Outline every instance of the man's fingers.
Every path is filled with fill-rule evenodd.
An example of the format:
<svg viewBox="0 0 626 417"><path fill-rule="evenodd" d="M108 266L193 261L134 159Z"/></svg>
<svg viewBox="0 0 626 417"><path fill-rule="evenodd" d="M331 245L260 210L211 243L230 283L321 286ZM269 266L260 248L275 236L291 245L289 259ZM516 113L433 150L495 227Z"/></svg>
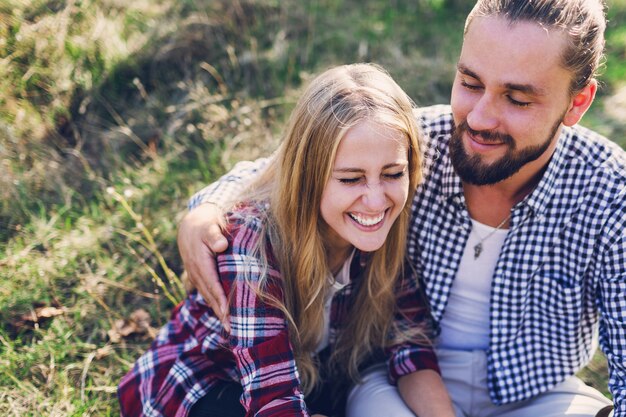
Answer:
<svg viewBox="0 0 626 417"><path fill-rule="evenodd" d="M193 280L195 287L201 295L207 304L215 313L227 332L230 332L228 308L227 301L222 288L219 284L216 286L211 286L209 278L205 277L196 269L195 273L195 279ZM194 274L189 274L191 278Z"/></svg>
<svg viewBox="0 0 626 417"><path fill-rule="evenodd" d="M230 333L229 316L227 300L221 285L216 286L209 286L208 289L214 302L211 305L214 311L218 315L224 329Z"/></svg>
<svg viewBox="0 0 626 417"><path fill-rule="evenodd" d="M219 224L211 224L207 231L207 243L210 249L215 253L220 253L224 251L228 248L228 244L227 240L224 236Z"/></svg>
<svg viewBox="0 0 626 417"><path fill-rule="evenodd" d="M212 254L207 252L196 256L196 262L194 262L193 273L189 271L190 279L204 299L218 317L226 329L229 330L228 309L227 300L222 287L219 281L215 259Z"/></svg>
<svg viewBox="0 0 626 417"><path fill-rule="evenodd" d="M229 331L229 324L227 300L220 282L214 254L222 252L227 249L228 243L223 234L220 226L223 222L223 215L220 209L212 204L203 204L188 213L182 220L179 227L178 240L179 250L190 281L217 315L226 330Z"/></svg>

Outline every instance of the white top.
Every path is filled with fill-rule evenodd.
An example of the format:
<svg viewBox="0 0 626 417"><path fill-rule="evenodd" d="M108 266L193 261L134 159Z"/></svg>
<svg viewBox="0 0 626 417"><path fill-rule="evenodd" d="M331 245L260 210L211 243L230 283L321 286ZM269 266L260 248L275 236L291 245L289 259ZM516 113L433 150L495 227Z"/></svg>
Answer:
<svg viewBox="0 0 626 417"><path fill-rule="evenodd" d="M337 291L341 290L344 287L350 282L350 267L354 254L354 249L349 257L345 261L340 271L334 277L328 277L332 284L325 297L325 302L323 315L324 323L322 338L315 351L319 352L328 346L329 342L330 319L330 315L332 300Z"/></svg>
<svg viewBox="0 0 626 417"><path fill-rule="evenodd" d="M478 222L472 219L472 230L469 236L451 291L446 308L441 321L441 332L436 344L442 348L465 350L484 350L488 348L489 337L490 298L492 278L508 229L496 229ZM474 247L482 241L482 250L479 257L475 259Z"/></svg>

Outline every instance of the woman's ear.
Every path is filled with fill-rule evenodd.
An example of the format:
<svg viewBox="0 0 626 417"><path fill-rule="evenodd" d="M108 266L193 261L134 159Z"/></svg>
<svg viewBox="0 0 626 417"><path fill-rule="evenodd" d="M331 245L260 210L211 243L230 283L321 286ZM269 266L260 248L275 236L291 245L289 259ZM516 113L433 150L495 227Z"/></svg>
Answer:
<svg viewBox="0 0 626 417"><path fill-rule="evenodd" d="M583 89L578 92L571 98L569 110L568 110L563 119L563 124L567 126L571 126L579 122L594 100L597 89L597 81L593 78Z"/></svg>

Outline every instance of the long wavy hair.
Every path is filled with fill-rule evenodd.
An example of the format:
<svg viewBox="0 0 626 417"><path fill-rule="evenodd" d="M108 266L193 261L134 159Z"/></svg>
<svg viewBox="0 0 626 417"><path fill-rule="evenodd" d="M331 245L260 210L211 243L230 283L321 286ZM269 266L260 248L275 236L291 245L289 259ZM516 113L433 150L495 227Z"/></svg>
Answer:
<svg viewBox="0 0 626 417"><path fill-rule="evenodd" d="M403 134L408 144L409 197L404 208L393 225L383 246L369 255L363 278L347 321L338 338L331 359L332 367L353 380L358 380L358 365L372 352L388 345L396 305L394 291L398 278L403 273L406 237L413 193L421 178L421 155L413 102L383 69L373 64L352 64L333 68L316 77L305 90L292 113L274 163L240 196L238 200L269 202L263 223L263 237L257 246L259 256L266 260L269 255L263 241L268 242L283 279L283 300L273 299L263 292L263 282L258 290L261 295L284 312L288 321L290 337L304 392L309 393L319 380L318 367L312 355L321 340L325 296L330 286L327 250L324 237L325 223L320 214L321 196L330 177L339 143L350 128L365 120L373 121Z"/></svg>

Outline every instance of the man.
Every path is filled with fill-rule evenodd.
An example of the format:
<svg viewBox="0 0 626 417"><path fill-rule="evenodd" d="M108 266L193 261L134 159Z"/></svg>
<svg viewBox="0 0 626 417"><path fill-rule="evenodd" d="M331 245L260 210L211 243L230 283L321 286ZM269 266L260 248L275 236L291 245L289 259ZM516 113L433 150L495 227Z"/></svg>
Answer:
<svg viewBox="0 0 626 417"><path fill-rule="evenodd" d="M606 416L608 400L574 376L594 353L598 327L600 345L608 359L615 416L626 417L626 153L608 140L577 125L593 100L598 86L594 77L603 53L605 20L601 0L479 0L467 19L450 105L424 108L418 112L426 143L425 179L415 197L408 243L409 257L419 271L439 334L435 341L443 377L459 416ZM225 313L225 299L216 279L203 276L213 268L210 252L224 250L218 226L219 211L214 204L198 204L235 191L245 179L269 162L265 160L252 165L241 165L222 181L195 196L189 204L193 208L180 225L179 246L191 279L215 308ZM348 416L411 416L379 366L368 371L362 384L354 388L348 402Z"/></svg>

